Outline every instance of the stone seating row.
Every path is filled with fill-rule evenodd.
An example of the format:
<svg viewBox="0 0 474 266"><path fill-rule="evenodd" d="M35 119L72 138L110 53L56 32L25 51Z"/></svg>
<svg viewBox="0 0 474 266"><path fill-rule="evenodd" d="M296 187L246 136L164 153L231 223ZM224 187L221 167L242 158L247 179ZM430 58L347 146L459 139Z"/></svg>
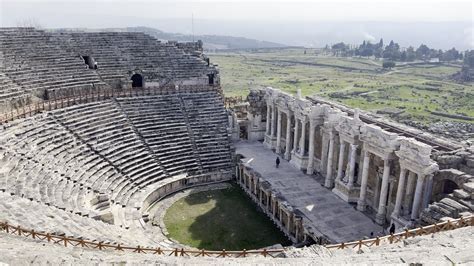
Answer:
<svg viewBox="0 0 474 266"><path fill-rule="evenodd" d="M8 156L12 160L19 162L14 169L9 171L7 176L8 180L2 180L7 191L34 200L47 203L72 212L88 215L89 211L83 208L87 205L84 199L88 194L109 193L111 200L123 205L128 204L128 199L138 186L130 182L113 169L111 165L95 154L86 146L73 138L67 131L55 129L38 121L37 125L43 129L38 132L32 131L22 140L14 141L10 139L11 145L15 147L16 151ZM72 195L64 194L64 190L58 188L58 184L67 186L70 190L81 193L77 195L73 193L71 199L75 197L82 199L69 203L61 201ZM26 184L20 180L27 180Z"/></svg>
<svg viewBox="0 0 474 266"><path fill-rule="evenodd" d="M177 98L172 96L152 96L150 97L126 98L120 98L116 100L133 123L144 140L158 157L161 163L170 175L175 175L185 172L193 172L199 169L189 137L186 124Z"/></svg>
<svg viewBox="0 0 474 266"><path fill-rule="evenodd" d="M227 127L227 118L224 107L219 95L213 92L185 94L181 96L184 102L184 107L188 115L190 126L195 136L195 141L203 168L207 169L224 168L231 164L231 157Z"/></svg>
<svg viewBox="0 0 474 266"><path fill-rule="evenodd" d="M153 240L141 230L128 230L115 225L108 224L91 218L81 216L52 207L15 196L12 196L4 192L0 192L0 220L7 221L13 225L19 225L25 228L32 229L38 232L45 232L88 240L106 243L128 245L134 246L139 245L157 246L159 244Z"/></svg>
<svg viewBox="0 0 474 266"><path fill-rule="evenodd" d="M82 140L91 145L93 149L106 158L119 170L132 181L143 187L149 184L157 181L165 177L162 167L159 164L149 153L144 144L136 135L132 127L128 124L126 119L119 111L111 101L86 104L87 108L83 110L75 108L70 109L68 108L58 110L53 113L67 128L78 135Z"/></svg>
<svg viewBox="0 0 474 266"><path fill-rule="evenodd" d="M89 86L93 83L102 86L106 85L94 71L86 70L84 62L80 59L78 55L65 51L64 46L64 40L57 38L51 34L40 30L30 29L32 30L0 31L0 41L2 45L3 58L6 66L4 70L5 74L14 82L23 88L31 91L40 90L60 90L85 86Z"/></svg>

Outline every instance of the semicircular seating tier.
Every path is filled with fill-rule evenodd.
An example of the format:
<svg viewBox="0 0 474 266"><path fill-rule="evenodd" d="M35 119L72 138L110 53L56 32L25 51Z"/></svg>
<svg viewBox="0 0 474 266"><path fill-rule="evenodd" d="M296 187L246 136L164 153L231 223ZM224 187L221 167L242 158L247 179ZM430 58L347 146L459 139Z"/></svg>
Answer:
<svg viewBox="0 0 474 266"><path fill-rule="evenodd" d="M133 230L144 227L140 224L143 213L140 209L149 194L170 180L211 174L229 178L231 174L232 156L226 114L220 95L216 92L177 94L119 98L78 105L47 112L6 124L0 129L0 220L10 221L31 228L62 232L67 235L120 243L121 230ZM39 221L35 227L32 221Z"/></svg>

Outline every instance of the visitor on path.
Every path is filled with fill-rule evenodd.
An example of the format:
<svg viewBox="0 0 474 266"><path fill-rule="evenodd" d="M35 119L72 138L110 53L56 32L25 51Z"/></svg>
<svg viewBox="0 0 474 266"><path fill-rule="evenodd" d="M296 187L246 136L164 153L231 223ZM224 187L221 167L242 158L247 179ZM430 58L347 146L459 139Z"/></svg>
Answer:
<svg viewBox="0 0 474 266"><path fill-rule="evenodd" d="M276 159L276 168L278 168L280 163L280 160L278 156Z"/></svg>
<svg viewBox="0 0 474 266"><path fill-rule="evenodd" d="M395 225L393 222L389 230L390 235L391 234L394 234L395 232Z"/></svg>

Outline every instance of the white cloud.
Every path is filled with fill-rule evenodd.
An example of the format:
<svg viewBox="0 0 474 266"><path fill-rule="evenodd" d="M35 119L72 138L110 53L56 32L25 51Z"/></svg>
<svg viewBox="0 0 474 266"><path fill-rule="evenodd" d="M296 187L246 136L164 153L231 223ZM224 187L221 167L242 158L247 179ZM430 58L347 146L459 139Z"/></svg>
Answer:
<svg viewBox="0 0 474 266"><path fill-rule="evenodd" d="M367 32L363 32L364 39L369 41L372 42L376 41L376 38L374 36Z"/></svg>

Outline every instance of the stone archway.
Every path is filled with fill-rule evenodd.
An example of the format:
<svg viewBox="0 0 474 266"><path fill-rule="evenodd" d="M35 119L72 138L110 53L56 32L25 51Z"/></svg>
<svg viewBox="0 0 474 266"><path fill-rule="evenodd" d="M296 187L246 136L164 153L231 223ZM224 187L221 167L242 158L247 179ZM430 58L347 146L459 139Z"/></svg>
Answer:
<svg viewBox="0 0 474 266"><path fill-rule="evenodd" d="M133 74L131 78L132 82L132 88L142 88L143 86L143 79L142 75L138 74Z"/></svg>
<svg viewBox="0 0 474 266"><path fill-rule="evenodd" d="M459 189L458 185L455 182L448 179L445 179L442 186L442 191L444 194L448 194L453 193L453 192L455 189Z"/></svg>
<svg viewBox="0 0 474 266"><path fill-rule="evenodd" d="M436 173L434 177L433 190L433 201L437 201L441 199L447 195L451 193L456 189L462 187L462 184L465 183L467 178L465 174L457 170L451 169L444 169Z"/></svg>

